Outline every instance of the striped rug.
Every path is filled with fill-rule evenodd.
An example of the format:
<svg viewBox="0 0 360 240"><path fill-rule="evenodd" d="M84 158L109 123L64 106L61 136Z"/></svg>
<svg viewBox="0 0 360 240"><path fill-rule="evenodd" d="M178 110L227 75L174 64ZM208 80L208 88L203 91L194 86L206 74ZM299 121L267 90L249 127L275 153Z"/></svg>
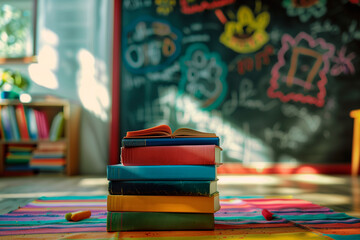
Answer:
<svg viewBox="0 0 360 240"><path fill-rule="evenodd" d="M106 196L93 196L89 197L73 196L65 197L42 197L12 212L0 216L0 239L47 239L130 239L134 240L145 239L173 240L188 239L204 240L213 239L277 239L281 240L296 239L323 239L348 240L360 239L360 219L339 212L335 212L328 208L320 206L304 200L282 197L221 197L221 210L215 214L216 227L214 231L179 231L145 232L132 232L110 233L106 232ZM63 218L66 213L81 210L92 210L91 218L76 222L69 222ZM275 214L271 221L267 221L261 214L262 209L266 209Z"/></svg>

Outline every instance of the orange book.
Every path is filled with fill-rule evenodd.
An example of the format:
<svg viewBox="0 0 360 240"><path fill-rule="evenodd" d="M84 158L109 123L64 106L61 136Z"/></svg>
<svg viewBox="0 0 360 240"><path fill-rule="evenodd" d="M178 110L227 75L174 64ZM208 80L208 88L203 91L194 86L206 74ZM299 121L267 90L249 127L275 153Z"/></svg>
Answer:
<svg viewBox="0 0 360 240"><path fill-rule="evenodd" d="M166 196L162 195L158 196L148 195L108 195L107 200L107 211L118 212L172 212L195 213L215 213L220 209L219 194L218 192L210 196Z"/></svg>
<svg viewBox="0 0 360 240"><path fill-rule="evenodd" d="M172 132L171 128L167 125L160 125L158 126L146 129L134 131L128 131L126 136L124 137L127 138L147 138L168 137L175 138L184 137L188 138L193 137L217 137L215 133L209 133L197 131L189 128L180 128Z"/></svg>
<svg viewBox="0 0 360 240"><path fill-rule="evenodd" d="M221 160L221 148L215 145L180 145L178 146L161 146L139 147L128 148L124 147L121 148L121 163L126 166L160 165L219 165Z"/></svg>
<svg viewBox="0 0 360 240"><path fill-rule="evenodd" d="M26 140L30 139L27 122L26 119L24 107L22 104L18 104L20 105L17 105L15 110L16 116L16 117L18 124L20 135L22 139Z"/></svg>

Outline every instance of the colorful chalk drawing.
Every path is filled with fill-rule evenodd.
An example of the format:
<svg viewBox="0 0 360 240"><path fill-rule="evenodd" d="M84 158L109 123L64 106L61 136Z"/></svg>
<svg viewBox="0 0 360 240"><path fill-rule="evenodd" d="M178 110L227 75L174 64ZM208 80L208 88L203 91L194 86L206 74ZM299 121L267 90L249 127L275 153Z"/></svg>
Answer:
<svg viewBox="0 0 360 240"><path fill-rule="evenodd" d="M127 26L124 30L122 44L124 65L129 71L135 74L141 74L163 70L172 64L179 55L181 51L181 42L182 36L180 31L172 26L167 22L163 20L153 18L149 16L143 16Z"/></svg>
<svg viewBox="0 0 360 240"><path fill-rule="evenodd" d="M210 53L206 45L202 44L192 44L186 51L185 56L180 59L181 77L178 94L180 96L186 93L196 98L201 104L201 108L205 110L212 110L219 106L225 97L227 92L227 84L226 80L227 72L227 66L221 59L220 55L217 53Z"/></svg>
<svg viewBox="0 0 360 240"><path fill-rule="evenodd" d="M237 70L240 75L244 75L246 72L250 72L254 71L254 67L256 71L260 71L262 70L262 66L265 65L266 66L270 64L270 56L274 54L274 47L271 45L266 45L262 51L260 51L253 56L249 56L245 57L241 56L241 55L235 58L229 65L229 71L233 70L236 66Z"/></svg>
<svg viewBox="0 0 360 240"><path fill-rule="evenodd" d="M351 61L356 57L356 54L353 52L349 54L346 57L346 47L343 46L338 52L338 55L333 57L331 60L335 63L331 69L330 71L331 75L336 76L341 75L339 74L351 75L355 74L355 68Z"/></svg>
<svg viewBox="0 0 360 240"><path fill-rule="evenodd" d="M200 12L203 12L204 10L213 9L225 6L233 3L237 0L198 0L200 1L194 0L180 0L181 12L184 14L192 14Z"/></svg>
<svg viewBox="0 0 360 240"><path fill-rule="evenodd" d="M265 11L257 15L256 19L253 13L250 8L246 6L243 6L238 9L237 16L237 21L229 21L225 23L225 28L224 32L220 36L220 42L236 52L241 53L249 53L257 51L267 43L269 39L268 33L265 30L268 25L270 21L270 14Z"/></svg>
<svg viewBox="0 0 360 240"><path fill-rule="evenodd" d="M325 86L327 82L326 74L329 72L329 60L334 54L334 45L326 42L322 38L315 39L304 32L300 32L295 38L293 38L285 33L282 38L282 46L278 53L278 61L272 69L271 73L272 77L270 81L270 86L267 91L269 98L278 98L283 102L293 101L310 104L313 104L321 108L324 104L324 99L326 95L326 90Z"/></svg>
<svg viewBox="0 0 360 240"><path fill-rule="evenodd" d="M155 0L155 5L157 6L156 8L156 12L160 15L164 15L166 16L174 10L174 6L176 5L176 0Z"/></svg>
<svg viewBox="0 0 360 240"><path fill-rule="evenodd" d="M307 22L312 16L316 18L320 18L321 17L325 14L327 10L326 6L327 0L283 0L282 5L287 11L288 16L293 17L299 16L300 21L303 22Z"/></svg>

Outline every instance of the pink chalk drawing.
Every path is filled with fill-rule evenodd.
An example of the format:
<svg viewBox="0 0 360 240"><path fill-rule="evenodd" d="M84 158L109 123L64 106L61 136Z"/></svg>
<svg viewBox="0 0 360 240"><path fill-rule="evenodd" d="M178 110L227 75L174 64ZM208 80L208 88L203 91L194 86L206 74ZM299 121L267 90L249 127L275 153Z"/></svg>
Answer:
<svg viewBox="0 0 360 240"><path fill-rule="evenodd" d="M329 60L334 54L335 49L334 45L326 42L321 38L314 39L305 32L301 32L294 38L287 34L284 34L282 38L282 46L278 53L278 61L271 70L271 75L270 86L267 91L268 96L271 98L278 98L283 102L287 102L291 101L300 102L306 104L312 104L318 107L324 106L326 94L327 75L329 71L330 62Z"/></svg>
<svg viewBox="0 0 360 240"><path fill-rule="evenodd" d="M330 71L331 75L336 76L337 76L343 73L346 75L353 74L351 75L355 74L355 68L351 61L356 57L356 54L353 52L347 55L348 56L345 55L346 51L346 47L343 46L338 52L338 56L334 56L332 59L332 60L335 64L334 65L331 69Z"/></svg>

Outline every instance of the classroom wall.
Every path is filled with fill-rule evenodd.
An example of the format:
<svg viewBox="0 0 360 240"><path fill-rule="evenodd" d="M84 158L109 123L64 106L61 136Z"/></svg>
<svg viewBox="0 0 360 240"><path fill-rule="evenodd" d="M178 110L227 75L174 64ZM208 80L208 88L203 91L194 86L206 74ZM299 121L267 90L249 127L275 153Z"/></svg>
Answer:
<svg viewBox="0 0 360 240"><path fill-rule="evenodd" d="M79 132L80 136L80 174L105 174L108 161L109 129L110 114L111 63L112 27L112 1L92 0L38 0L38 39L37 44L39 62L27 65L21 64L3 65L2 68L9 68L20 71L31 78L30 94L34 96L39 95L53 95L70 100L75 103L81 105L82 113Z"/></svg>

